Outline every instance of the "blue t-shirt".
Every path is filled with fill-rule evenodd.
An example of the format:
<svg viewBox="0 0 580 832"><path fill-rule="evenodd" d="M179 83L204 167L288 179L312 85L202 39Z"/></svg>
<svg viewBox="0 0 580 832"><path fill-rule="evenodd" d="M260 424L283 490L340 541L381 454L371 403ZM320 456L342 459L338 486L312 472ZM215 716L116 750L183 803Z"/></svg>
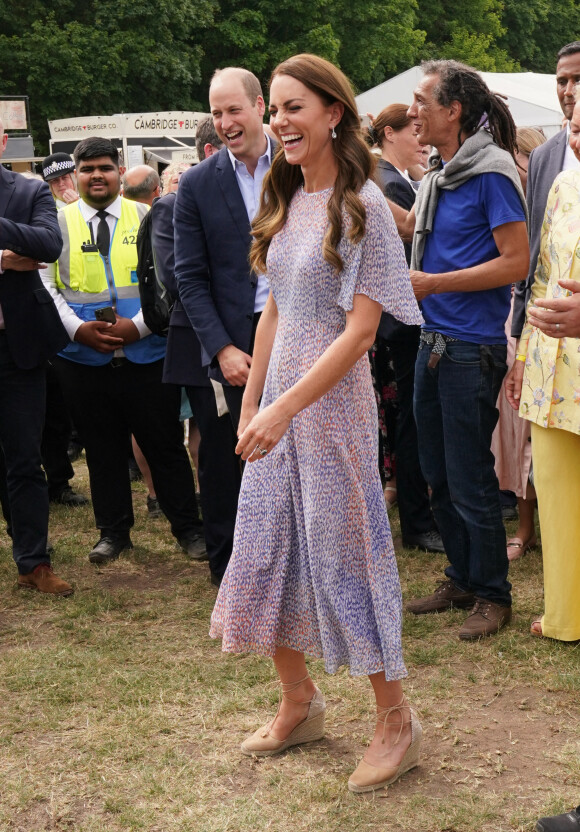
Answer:
<svg viewBox="0 0 580 832"><path fill-rule="evenodd" d="M525 214L516 188L507 177L496 173L485 173L472 178L454 190L440 190L432 233L427 235L422 266L424 272L436 274L467 268L489 261L499 256L492 231L497 227L514 221L525 221ZM425 330L432 330L469 342L481 344L506 343L505 322L509 313L511 287L507 285L498 288L471 292L450 292L428 295L421 303Z"/></svg>

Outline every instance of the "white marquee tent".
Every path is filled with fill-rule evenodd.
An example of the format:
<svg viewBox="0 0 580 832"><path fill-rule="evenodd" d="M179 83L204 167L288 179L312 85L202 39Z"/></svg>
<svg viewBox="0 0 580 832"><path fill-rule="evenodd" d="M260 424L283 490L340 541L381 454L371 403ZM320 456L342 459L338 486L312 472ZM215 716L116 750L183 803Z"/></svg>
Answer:
<svg viewBox="0 0 580 832"><path fill-rule="evenodd" d="M528 72L518 73L491 73L481 72L482 77L492 91L505 95L516 125L542 127L549 138L561 128L562 113L557 96L555 75ZM375 115L390 103L411 103L413 90L423 76L422 67L416 66L355 97L359 112L362 117L369 113Z"/></svg>

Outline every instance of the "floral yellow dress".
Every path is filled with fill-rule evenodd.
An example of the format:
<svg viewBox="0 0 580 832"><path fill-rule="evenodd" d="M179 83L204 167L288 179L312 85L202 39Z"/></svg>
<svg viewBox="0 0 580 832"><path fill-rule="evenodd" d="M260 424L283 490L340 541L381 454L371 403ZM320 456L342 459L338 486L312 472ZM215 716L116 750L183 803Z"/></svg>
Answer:
<svg viewBox="0 0 580 832"><path fill-rule="evenodd" d="M532 423L532 452L542 539L544 578L545 611L542 621L542 631L545 636L566 641L580 640L580 339L565 337L559 339L547 336L526 322L518 349L526 357L519 414ZM555 181L548 198L537 269L530 304L539 297L556 298L569 293L557 284L560 279L580 280L580 170L562 172Z"/></svg>

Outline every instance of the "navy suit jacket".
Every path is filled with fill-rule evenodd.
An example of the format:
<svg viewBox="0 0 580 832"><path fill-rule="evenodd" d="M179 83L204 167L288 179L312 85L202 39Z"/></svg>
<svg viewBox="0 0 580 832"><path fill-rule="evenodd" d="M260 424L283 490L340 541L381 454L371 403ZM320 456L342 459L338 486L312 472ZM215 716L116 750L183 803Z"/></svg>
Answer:
<svg viewBox="0 0 580 832"><path fill-rule="evenodd" d="M202 367L200 343L180 302L175 274L173 214L177 194L174 192L154 201L152 208L152 244L157 278L165 285L174 301L167 341L167 347L164 365L163 382L187 386L211 386L206 370Z"/></svg>
<svg viewBox="0 0 580 832"><path fill-rule="evenodd" d="M0 304L3 313L7 342L13 360L20 369L31 369L42 365L70 342L53 301L42 282L38 271L16 271L7 269L0 276ZM63 245L54 201L47 183L11 172L0 164L0 250L8 249L18 254L49 263L58 259Z"/></svg>
<svg viewBox="0 0 580 832"><path fill-rule="evenodd" d="M530 264L527 280L516 283L511 335L519 339L524 324L526 307L529 301L540 248L541 233L548 196L554 180L562 170L567 143L566 141L567 131L563 130L533 150L529 158L528 175L526 193L529 216L528 228L530 247Z"/></svg>
<svg viewBox="0 0 580 832"><path fill-rule="evenodd" d="M416 192L409 183L392 164L383 159L379 159L377 165L375 176L377 183L387 198L408 211L412 208L415 202ZM386 340L404 341L417 339L419 327L405 325L388 313L382 312L377 334ZM404 242L405 255L409 266L412 245Z"/></svg>
<svg viewBox="0 0 580 832"><path fill-rule="evenodd" d="M176 323L180 320L179 313L183 309L201 344L201 364L212 379L227 384L220 370L216 354L229 343L249 354L252 333L257 280L250 270L248 258L251 241L250 223L229 155L225 148L184 173L180 180L174 212L175 248L175 274L179 290L180 304L174 313Z"/></svg>

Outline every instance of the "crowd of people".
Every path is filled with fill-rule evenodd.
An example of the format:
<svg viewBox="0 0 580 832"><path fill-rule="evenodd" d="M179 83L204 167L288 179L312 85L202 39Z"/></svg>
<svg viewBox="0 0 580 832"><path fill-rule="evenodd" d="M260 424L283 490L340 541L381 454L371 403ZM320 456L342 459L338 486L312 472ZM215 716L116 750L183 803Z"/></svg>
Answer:
<svg viewBox="0 0 580 832"><path fill-rule="evenodd" d="M347 785L354 792L375 791L419 763L421 726L403 691L402 600L387 510L398 504L403 545L446 554L445 576L431 596L407 601L406 609L416 616L458 607L469 611L457 635L466 642L495 634L512 619L509 563L537 544L533 510L537 496L544 566L545 610L531 625L531 634L566 641L580 640L578 522L571 508L580 494L579 344L580 330L580 41L558 53L556 78L565 124L548 142L539 130L517 129L504 99L490 91L477 71L451 60L426 62L412 102L387 104L364 134L350 84L337 67L315 55L299 54L276 67L270 81L267 128L265 99L258 79L244 68L217 69L208 88L211 116L197 127L198 165L172 164L161 175L145 164L125 171L114 143L98 136L82 139L72 154L54 153L43 162L42 181L0 169L0 444L3 450L0 491L21 587L68 596L74 588L52 571L47 537L49 497L74 508L87 500L71 488L70 462L51 480L45 438L51 420L59 424L59 455L65 454L72 423L85 452L98 539L88 555L92 564L107 564L132 546L133 511L128 457L133 453L147 483L149 511L165 515L180 549L194 560L208 560L211 580L219 589L209 631L227 652L257 652L272 659L282 688L278 713L241 745L245 755L269 756L324 735L325 699L309 675L305 655L322 657L329 673L343 665L370 680L377 708L373 739ZM145 322L139 288L138 233L148 215L155 275L172 300L166 335L153 332ZM506 541L499 487L516 493L521 521L515 537ZM61 400L51 406L46 397L46 362ZM199 494L184 441L186 421ZM542 820L544 832L569 828Z"/></svg>

